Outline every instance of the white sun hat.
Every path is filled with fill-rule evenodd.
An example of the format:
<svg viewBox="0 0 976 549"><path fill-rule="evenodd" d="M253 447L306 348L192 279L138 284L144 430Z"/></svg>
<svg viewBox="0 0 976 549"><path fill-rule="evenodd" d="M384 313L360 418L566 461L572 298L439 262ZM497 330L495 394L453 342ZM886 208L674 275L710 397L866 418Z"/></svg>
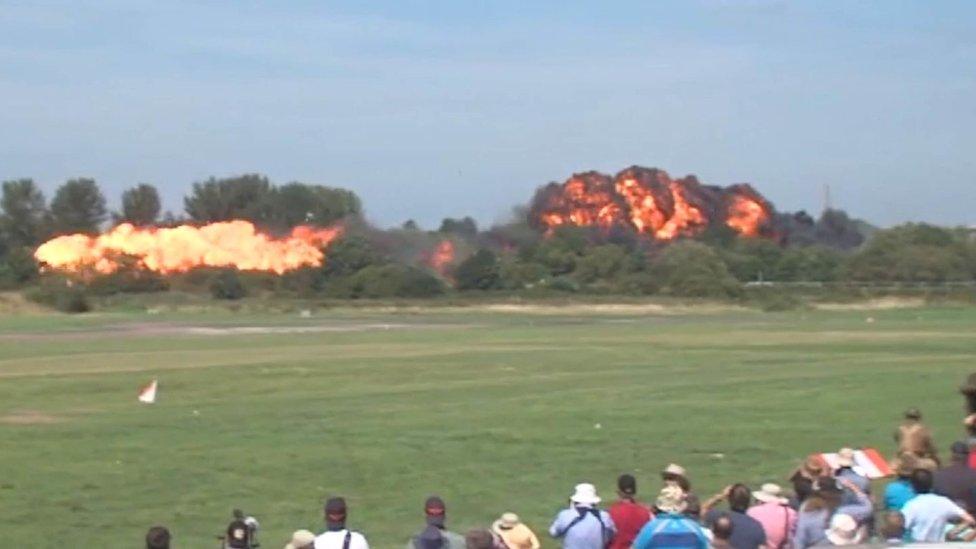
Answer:
<svg viewBox="0 0 976 549"><path fill-rule="evenodd" d="M766 483L761 486L759 491L752 492L753 497L757 500L764 503L774 503L783 505L788 503L788 499L783 497L782 496L782 489L779 485L772 483Z"/></svg>
<svg viewBox="0 0 976 549"><path fill-rule="evenodd" d="M597 494L594 485L587 483L581 483L575 486L574 493L570 498L571 502L586 505L594 505L599 503L601 499Z"/></svg>

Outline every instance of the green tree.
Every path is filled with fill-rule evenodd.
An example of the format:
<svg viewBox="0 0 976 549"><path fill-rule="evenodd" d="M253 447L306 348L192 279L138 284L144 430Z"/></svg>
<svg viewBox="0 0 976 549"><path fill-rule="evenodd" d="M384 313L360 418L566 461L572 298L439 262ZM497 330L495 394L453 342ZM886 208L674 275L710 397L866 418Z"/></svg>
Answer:
<svg viewBox="0 0 976 549"><path fill-rule="evenodd" d="M701 243L693 241L681 241L668 246L652 264L651 270L661 282L662 292L675 296L724 298L738 296L741 292L741 285L732 275L720 256L711 248Z"/></svg>
<svg viewBox="0 0 976 549"><path fill-rule="evenodd" d="M292 182L273 189L268 197L271 202L270 221L273 226L280 229L289 229L297 225L310 224L323 226L331 224L347 216L360 214L362 209L360 200L352 191L318 185L309 185L298 182Z"/></svg>
<svg viewBox="0 0 976 549"><path fill-rule="evenodd" d="M627 264L628 256L626 251L623 247L613 244L605 244L587 249L584 255L577 261L574 276L580 282L586 284L592 284L596 282L606 282L614 277L623 270Z"/></svg>
<svg viewBox="0 0 976 549"><path fill-rule="evenodd" d="M161 202L157 189L149 184L143 183L123 192L121 199L123 210L114 216L117 223L130 223L137 226L150 226L156 223L159 217L161 209Z"/></svg>
<svg viewBox="0 0 976 549"><path fill-rule="evenodd" d="M844 257L841 253L835 249L822 246L791 247L785 250L776 265L773 274L770 278L777 281L798 282L829 282L837 279Z"/></svg>
<svg viewBox="0 0 976 549"><path fill-rule="evenodd" d="M204 223L241 219L264 225L272 218L273 202L273 188L265 176L257 174L246 174L240 176L221 179L211 177L208 181L194 183L191 193L184 198L185 211L192 221Z"/></svg>
<svg viewBox="0 0 976 549"><path fill-rule="evenodd" d="M326 277L347 276L372 265L381 265L389 262L387 258L378 250L372 244L367 238L355 234L343 237L331 245L328 249L322 271Z"/></svg>
<svg viewBox="0 0 976 549"><path fill-rule="evenodd" d="M908 282L939 283L949 281L972 280L974 276L970 244L956 232L926 224L907 224L879 231L846 263L846 275L853 280L871 282Z"/></svg>
<svg viewBox="0 0 976 549"><path fill-rule="evenodd" d="M455 270L456 287L461 290L486 290L498 288L500 284L500 266L496 254L489 250L482 248L460 263Z"/></svg>
<svg viewBox="0 0 976 549"><path fill-rule="evenodd" d="M738 239L730 247L720 248L720 255L730 271L739 281L746 282L761 280L769 280L775 277L777 271L777 267L784 250L777 244L771 241L763 239Z"/></svg>
<svg viewBox="0 0 976 549"><path fill-rule="evenodd" d="M477 235L478 231L477 224L473 218L467 216L461 219L449 218L443 219L438 232L444 233L455 234L465 237L473 237Z"/></svg>
<svg viewBox="0 0 976 549"><path fill-rule="evenodd" d="M377 299L394 297L411 298L432 297L444 293L444 286L440 280L421 269L393 263L382 265L372 265L364 268L349 277L335 281L331 286L327 287L327 293L337 297Z"/></svg>
<svg viewBox="0 0 976 549"><path fill-rule="evenodd" d="M107 213L105 199L94 179L81 178L70 180L58 188L51 202L50 209L53 230L57 233L95 233L99 232L101 224L105 221Z"/></svg>
<svg viewBox="0 0 976 549"><path fill-rule="evenodd" d="M14 247L33 247L40 243L45 237L48 223L48 212L43 194L32 179L20 179L4 182L2 186L2 197L0 197L0 232L9 246Z"/></svg>

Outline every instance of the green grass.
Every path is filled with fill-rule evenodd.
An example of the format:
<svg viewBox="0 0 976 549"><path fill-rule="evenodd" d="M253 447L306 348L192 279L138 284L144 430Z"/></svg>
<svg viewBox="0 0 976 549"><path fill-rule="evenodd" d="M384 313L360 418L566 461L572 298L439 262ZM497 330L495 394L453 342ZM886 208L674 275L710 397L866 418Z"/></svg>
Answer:
<svg viewBox="0 0 976 549"><path fill-rule="evenodd" d="M329 495L344 494L351 504L351 524L366 533L374 547L398 547L421 526L423 498L435 492L448 500L450 526L459 531L488 523L504 510L516 511L541 534L576 482L592 481L607 499L619 472L636 471L643 494L651 498L659 484L655 473L671 460L685 465L703 496L730 482L781 481L806 453L852 445L872 445L890 454L891 434L903 408L920 406L943 448L960 435L961 399L954 391L976 360L976 308L928 308L879 311L761 313L753 312L639 316L498 314L450 311L407 314L341 311L300 320L296 315L161 315L25 316L0 318L0 499L5 547L137 547L147 527L160 522L171 527L178 547L210 547L238 506L262 520L264 547L282 546L294 528L320 529L321 504ZM366 324L393 324L391 329L302 333L207 335L183 333L181 326L318 326L351 327ZM135 390L154 376L160 378L160 400L154 407L137 404ZM53 423L9 424L11 416L37 418L43 415Z"/></svg>

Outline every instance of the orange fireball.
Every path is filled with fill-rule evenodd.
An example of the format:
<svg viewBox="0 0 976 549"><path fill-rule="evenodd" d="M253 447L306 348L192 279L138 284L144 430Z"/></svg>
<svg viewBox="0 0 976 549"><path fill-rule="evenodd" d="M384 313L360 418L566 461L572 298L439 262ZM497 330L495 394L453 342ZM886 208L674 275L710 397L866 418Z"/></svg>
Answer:
<svg viewBox="0 0 976 549"><path fill-rule="evenodd" d="M121 256L133 257L140 267L163 274L185 272L198 267L234 268L240 270L266 271L279 274L304 267L322 265L325 256L322 249L342 233L341 227L321 228L298 226L286 237L276 238L260 232L248 221L235 220L199 226L183 225L170 228L138 228L130 224L121 224L104 234L94 237L82 234L59 236L44 243L35 252L34 257L47 268L67 272L80 272L92 270L106 275L119 269Z"/></svg>

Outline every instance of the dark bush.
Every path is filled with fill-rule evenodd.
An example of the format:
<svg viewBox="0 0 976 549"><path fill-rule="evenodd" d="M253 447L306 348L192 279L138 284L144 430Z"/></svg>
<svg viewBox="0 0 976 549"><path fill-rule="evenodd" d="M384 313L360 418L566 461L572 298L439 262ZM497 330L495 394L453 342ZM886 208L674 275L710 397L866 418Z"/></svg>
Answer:
<svg viewBox="0 0 976 549"><path fill-rule="evenodd" d="M76 285L64 279L51 279L43 282L40 286L27 291L24 295L30 301L67 313L82 313L90 311L92 308L84 288Z"/></svg>
<svg viewBox="0 0 976 549"><path fill-rule="evenodd" d="M731 274L719 255L711 248L701 243L692 241L682 241L669 246L656 259L651 267L651 273L659 277L662 284L662 292L673 296L723 298L740 296L742 290L741 285Z"/></svg>
<svg viewBox="0 0 976 549"><path fill-rule="evenodd" d="M483 248L459 264L455 270L457 288L461 290L486 290L499 288L501 284L500 269L498 258L494 252Z"/></svg>
<svg viewBox="0 0 976 549"><path fill-rule="evenodd" d="M246 296L247 292L238 275L237 271L233 270L225 270L213 276L210 282L210 290L212 295L215 299L232 300L240 299Z"/></svg>
<svg viewBox="0 0 976 549"><path fill-rule="evenodd" d="M444 285L439 279L422 269L391 263L392 264L370 266L360 270L351 276L331 279L327 284L325 290L327 296L340 298L367 298L372 299L397 297L414 298L433 297L444 293Z"/></svg>

